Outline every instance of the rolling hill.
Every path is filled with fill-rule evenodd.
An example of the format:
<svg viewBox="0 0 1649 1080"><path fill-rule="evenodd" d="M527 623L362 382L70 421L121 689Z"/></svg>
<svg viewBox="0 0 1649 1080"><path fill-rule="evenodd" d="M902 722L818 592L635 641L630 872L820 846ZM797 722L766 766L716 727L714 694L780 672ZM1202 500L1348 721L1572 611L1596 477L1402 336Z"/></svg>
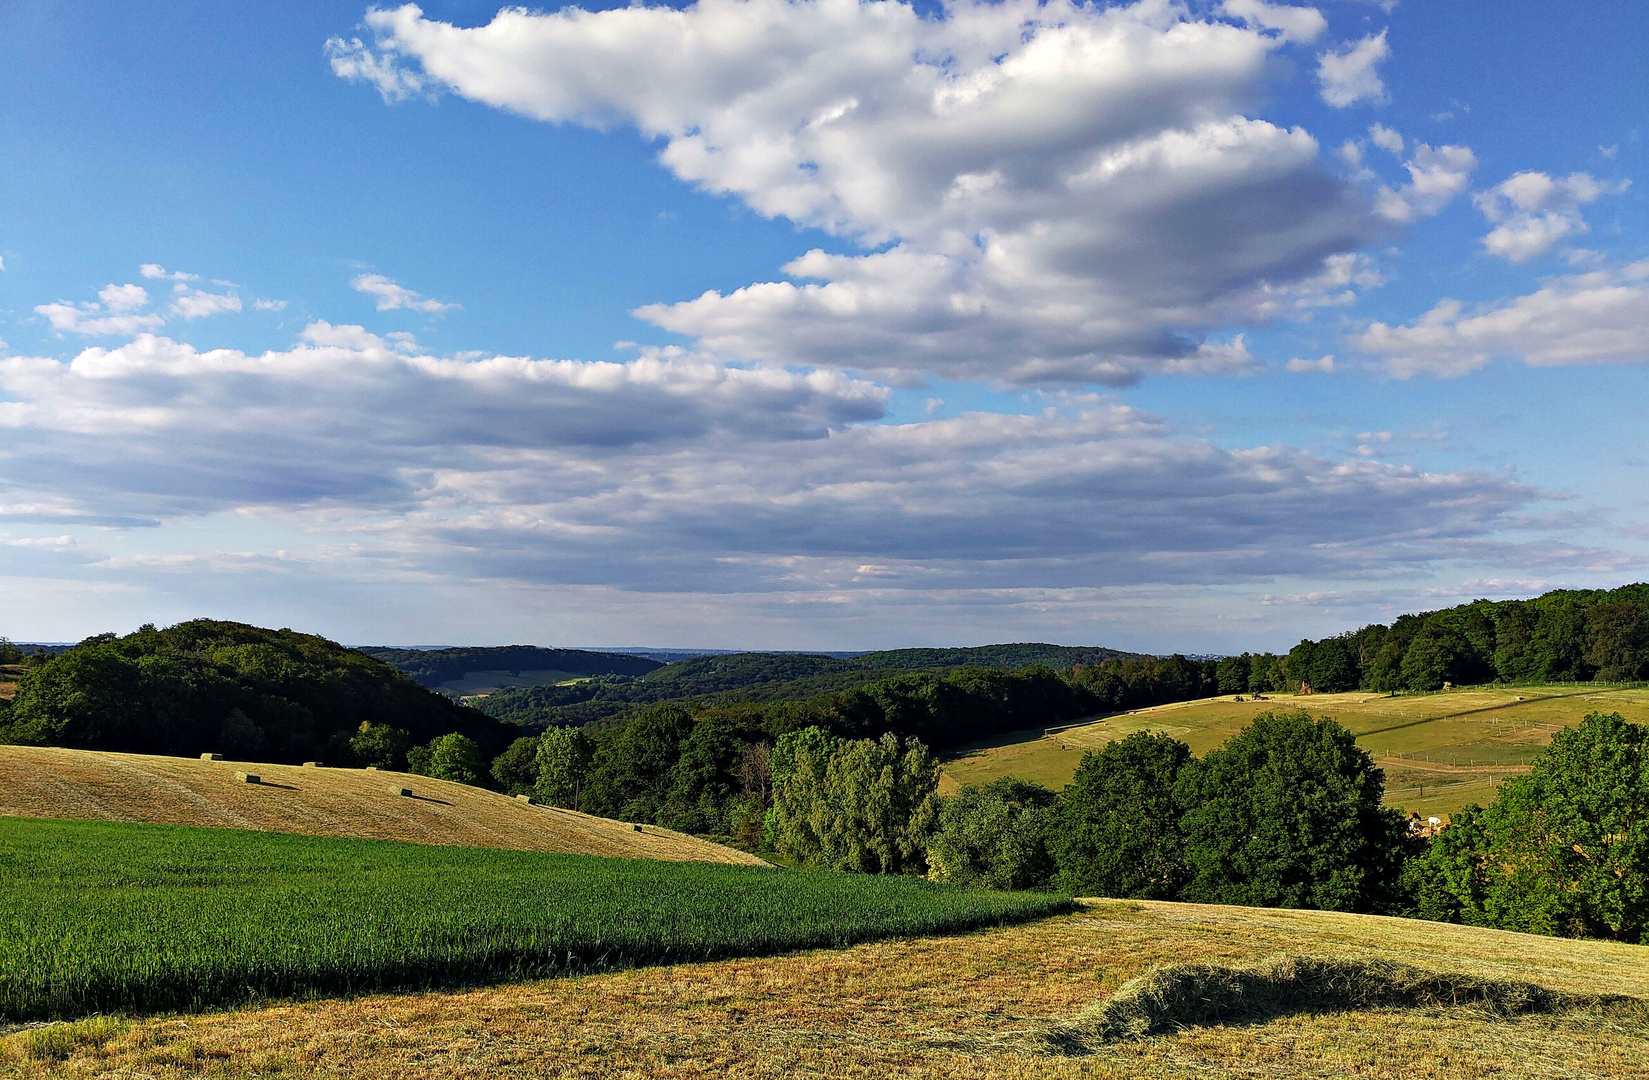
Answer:
<svg viewBox="0 0 1649 1080"><path fill-rule="evenodd" d="M1229 696L1155 706L1084 723L1011 734L953 752L945 764L943 791L1012 774L1060 789L1070 781L1084 753L1138 730L1163 732L1183 741L1199 756L1234 735L1261 710L1300 709L1336 719L1352 732L1387 775L1386 803L1429 815L1447 815L1472 802L1487 805L1499 780L1525 771L1529 759L1549 742L1553 733L1595 711L1616 712L1635 722L1649 721L1649 690L1612 688L1571 683L1548 686L1502 688L1484 687L1391 697L1367 692L1301 695L1269 694L1262 700Z"/></svg>
<svg viewBox="0 0 1649 1080"><path fill-rule="evenodd" d="M767 865L753 855L651 825L638 830L634 825L552 807L532 805L480 788L403 773L230 762L42 747L0 746L0 815L209 826L303 834L648 859ZM256 773L262 782L254 785L235 781L236 772ZM411 798L397 794L402 787L412 790Z"/></svg>

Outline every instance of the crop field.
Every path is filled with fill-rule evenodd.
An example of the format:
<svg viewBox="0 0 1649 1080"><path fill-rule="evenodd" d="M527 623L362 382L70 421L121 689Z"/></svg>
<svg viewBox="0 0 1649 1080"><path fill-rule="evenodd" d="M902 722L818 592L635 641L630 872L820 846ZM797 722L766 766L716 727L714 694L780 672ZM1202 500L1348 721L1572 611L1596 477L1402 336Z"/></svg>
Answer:
<svg viewBox="0 0 1649 1080"><path fill-rule="evenodd" d="M1590 711L1617 712L1638 723L1649 719L1649 691L1567 684L1559 686L1466 689L1396 697L1365 693L1297 695L1271 694L1258 702L1247 697L1240 703L1230 696L1158 706L1063 728L1017 733L958 751L945 765L946 790L1007 775L1022 776L1058 789L1070 782L1083 753L1138 730L1162 731L1183 741L1199 756L1223 743L1264 709L1298 709L1339 720L1387 773L1387 804L1442 817L1472 802L1488 804L1502 779L1526 771L1528 762L1564 727L1574 725Z"/></svg>
<svg viewBox="0 0 1649 1080"><path fill-rule="evenodd" d="M263 998L479 983L666 962L705 960L1001 925L1069 910L1070 900L1048 894L1008 894L950 888L916 880L691 863L669 863L180 827L0 818L0 1019L25 1020L115 1012L190 1010Z"/></svg>
<svg viewBox="0 0 1649 1080"><path fill-rule="evenodd" d="M403 773L220 761L42 747L0 746L0 815L191 825L628 858L763 864L763 860L735 849L653 825L637 832L631 824L557 808L523 803L495 791ZM257 786L234 781L237 770L260 775Z"/></svg>
<svg viewBox="0 0 1649 1080"><path fill-rule="evenodd" d="M290 1076L386 1080L446 1080L453 1077L557 1077L692 1080L798 1077L998 1080L1356 1078L1360 1080L1641 1080L1649 1075L1649 948L1367 916L1107 900L1067 915L957 936L905 938L777 956L659 966L487 988L277 1003L205 1015L95 1020L25 1029L0 1037L0 1078L145 1076L161 1080ZM1189 961L1244 967L1303 953L1339 961L1387 962L1579 996L1622 995L1634 1001L1506 1014L1463 1003L1409 1008L1298 1008L1184 1025L1151 1037L1053 1048L1044 1036L1123 996L1117 992L1152 970Z"/></svg>

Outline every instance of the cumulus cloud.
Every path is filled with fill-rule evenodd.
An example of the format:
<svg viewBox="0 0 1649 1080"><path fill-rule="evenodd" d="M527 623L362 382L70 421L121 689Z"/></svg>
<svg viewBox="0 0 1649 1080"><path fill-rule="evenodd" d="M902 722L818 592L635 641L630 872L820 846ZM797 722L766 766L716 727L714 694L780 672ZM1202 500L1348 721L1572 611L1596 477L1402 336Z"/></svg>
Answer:
<svg viewBox="0 0 1649 1080"><path fill-rule="evenodd" d="M1287 362L1286 369L1292 373L1316 372L1325 373L1332 373L1335 369L1334 355L1328 354L1316 359L1293 358Z"/></svg>
<svg viewBox="0 0 1649 1080"><path fill-rule="evenodd" d="M197 289L182 288L175 296L169 308L171 313L187 320L228 312L242 311L242 304L238 296L231 294L216 294Z"/></svg>
<svg viewBox="0 0 1649 1080"><path fill-rule="evenodd" d="M145 263L140 266L140 273L147 279L155 279L170 280L182 282L199 280L199 275L182 272L168 272L163 266L153 263Z"/></svg>
<svg viewBox="0 0 1649 1080"><path fill-rule="evenodd" d="M375 297L377 310L382 311L403 309L429 313L438 313L457 309L460 305L444 303L424 297L420 293L404 287L386 277L376 274L364 274L356 277L350 284L356 291Z"/></svg>
<svg viewBox="0 0 1649 1080"><path fill-rule="evenodd" d="M1382 124L1377 123L1370 126L1369 131L1370 141L1376 146L1386 150L1393 155L1400 157L1404 153L1405 142L1401 134L1395 130Z"/></svg>
<svg viewBox="0 0 1649 1080"><path fill-rule="evenodd" d="M1376 203L1379 215L1396 224L1409 224L1421 218L1438 214L1466 188L1477 163L1475 155L1468 147L1449 145L1434 147L1424 143L1414 143L1412 157L1403 164L1410 177L1409 182L1397 187L1385 186L1380 189Z"/></svg>
<svg viewBox="0 0 1649 1080"><path fill-rule="evenodd" d="M1513 262L1523 262L1546 253L1563 240L1590 232L1579 208L1605 195L1623 193L1630 184L1626 179L1614 184L1597 180L1585 172L1558 179L1537 171L1524 171L1473 197L1473 202L1495 228L1482 239L1485 250Z"/></svg>
<svg viewBox="0 0 1649 1080"><path fill-rule="evenodd" d="M165 319L158 314L141 312L149 303L148 292L137 284L109 284L98 292L99 301L76 304L66 301L37 305L33 311L45 317L54 330L91 336L130 335L162 325Z"/></svg>
<svg viewBox="0 0 1649 1080"><path fill-rule="evenodd" d="M1497 357L1519 359L1533 366L1553 366L1649 362L1649 260L1619 269L1553 278L1535 293L1470 310L1456 300L1444 300L1413 324L1394 326L1375 321L1357 339L1358 348L1383 358L1388 369L1400 378L1420 374L1456 376L1475 370Z"/></svg>
<svg viewBox="0 0 1649 1080"><path fill-rule="evenodd" d="M1276 31L1286 40L1307 44L1317 39L1326 28L1326 20L1316 8L1270 3L1265 0L1223 0L1220 6L1222 14L1260 29Z"/></svg>
<svg viewBox="0 0 1649 1080"><path fill-rule="evenodd" d="M1322 100L1334 108L1345 108L1360 102L1378 104L1386 101L1386 89L1376 66L1390 56L1386 29L1377 34L1366 37L1355 43L1348 43L1338 51L1319 53L1317 73Z"/></svg>
<svg viewBox="0 0 1649 1080"><path fill-rule="evenodd" d="M1263 316L1255 303L1272 305L1380 231L1364 194L1324 169L1310 134L1242 116L1242 107L1264 88L1272 53L1317 24L1313 10L1241 1L1222 10L1242 26L1154 3L1109 9L1063 2L952 3L930 19L903 4L703 0L684 9L635 6L599 12L502 10L485 26L461 27L425 18L415 6L368 14L374 46L345 45L343 75L385 86L385 71L540 120L603 128L626 124L661 142L660 163L703 190L735 196L761 214L829 231L879 250L856 256L810 251L784 268L792 278L640 309L637 314L723 354L779 362L842 366L909 380L925 372L1021 381L1070 380L1124 383L1147 371L1202 370L1199 348L1213 330Z"/></svg>

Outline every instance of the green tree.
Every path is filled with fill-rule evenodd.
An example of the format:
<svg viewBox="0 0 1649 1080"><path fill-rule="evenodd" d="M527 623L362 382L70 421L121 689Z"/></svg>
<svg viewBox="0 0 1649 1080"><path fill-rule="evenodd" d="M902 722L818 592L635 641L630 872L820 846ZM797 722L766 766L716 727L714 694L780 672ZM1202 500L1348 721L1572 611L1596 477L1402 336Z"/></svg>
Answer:
<svg viewBox="0 0 1649 1080"><path fill-rule="evenodd" d="M1588 614L1586 663L1596 669L1595 679L1609 681L1634 681L1642 679L1649 673L1649 612L1638 604L1627 600L1608 600L1595 605Z"/></svg>
<svg viewBox="0 0 1649 1080"><path fill-rule="evenodd" d="M742 793L740 770L746 749L751 745L745 727L737 715L724 710L716 710L700 716L682 745L680 755L672 769L671 786L666 802L666 824L675 829L692 833L726 834L731 832L734 797Z"/></svg>
<svg viewBox="0 0 1649 1080"><path fill-rule="evenodd" d="M1252 657L1245 653L1239 656L1227 656L1218 661L1216 668L1216 681L1218 692L1222 694L1240 694L1248 692Z"/></svg>
<svg viewBox="0 0 1649 1080"><path fill-rule="evenodd" d="M1060 798L1059 824L1051 844L1059 867L1059 888L1079 894L1163 899L1173 897L1184 879L1183 841L1179 821L1181 811L1174 794L1177 777L1192 757L1186 744L1160 733L1136 732L1097 751L1086 751L1073 779Z"/></svg>
<svg viewBox="0 0 1649 1080"><path fill-rule="evenodd" d="M1641 941L1649 931L1649 728L1625 721L1619 714L1592 713L1576 727L1558 733L1527 775L1506 783L1489 809L1456 817L1420 859L1410 887L1429 904L1416 903L1417 912L1433 917L1527 932Z"/></svg>
<svg viewBox="0 0 1649 1080"><path fill-rule="evenodd" d="M936 822L938 766L924 744L916 740L904 742L890 732L878 740L844 741L815 728L782 737L774 752L775 803L772 829L776 850L800 862L837 869L871 873L924 873L926 843Z"/></svg>
<svg viewBox="0 0 1649 1080"><path fill-rule="evenodd" d="M539 747L539 738L530 736L515 739L492 763L490 772L498 788L509 795L532 794L536 789L538 777L537 755Z"/></svg>
<svg viewBox="0 0 1649 1080"><path fill-rule="evenodd" d="M587 811L631 821L658 822L664 812L676 762L694 724L691 711L679 703L666 703L643 710L614 732L602 732L597 740L591 773L584 794Z"/></svg>
<svg viewBox="0 0 1649 1080"><path fill-rule="evenodd" d="M230 711L222 726L218 745L222 753L231 759L248 760L257 760L265 748L265 732L244 712L237 708Z"/></svg>
<svg viewBox="0 0 1649 1080"><path fill-rule="evenodd" d="M435 739L429 745L428 775L434 778L475 786L482 786L485 773L485 761L475 741L459 733L453 732Z"/></svg>
<svg viewBox="0 0 1649 1080"><path fill-rule="evenodd" d="M1383 774L1347 731L1332 720L1318 720L1303 712L1266 712L1221 747L1183 769L1176 785L1189 879L1180 894L1181 899L1212 903L1368 911L1386 903L1403 855L1403 826L1398 812L1383 808Z"/></svg>
<svg viewBox="0 0 1649 1080"><path fill-rule="evenodd" d="M1468 670L1472 651L1469 641L1457 630L1443 623L1427 623L1413 638L1404 655L1400 669L1400 676L1404 688L1414 691L1434 691L1442 688L1444 682L1461 682Z"/></svg>
<svg viewBox="0 0 1649 1080"><path fill-rule="evenodd" d="M1026 889L1047 885L1056 868L1047 846L1054 819L1055 794L1038 783L1006 776L985 786L967 785L956 795L943 800L936 830L927 846L928 876L937 881L999 889Z"/></svg>
<svg viewBox="0 0 1649 1080"><path fill-rule="evenodd" d="M582 810L582 795L592 765L595 747L593 740L580 728L550 728L539 739L536 754L536 793L539 800L547 804L575 810Z"/></svg>
<svg viewBox="0 0 1649 1080"><path fill-rule="evenodd" d="M406 756L412 742L411 736L407 731L384 724L362 722L357 732L349 741L349 748L361 765L399 771L406 763Z"/></svg>

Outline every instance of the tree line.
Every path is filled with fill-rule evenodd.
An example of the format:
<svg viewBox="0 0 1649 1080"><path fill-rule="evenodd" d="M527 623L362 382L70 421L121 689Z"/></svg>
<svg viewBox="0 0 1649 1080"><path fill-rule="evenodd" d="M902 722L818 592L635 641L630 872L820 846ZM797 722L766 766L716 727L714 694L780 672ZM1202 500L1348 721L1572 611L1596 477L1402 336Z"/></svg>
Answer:
<svg viewBox="0 0 1649 1080"><path fill-rule="evenodd" d="M1377 692L1434 691L1445 686L1491 683L1522 684L1587 681L1627 682L1649 680L1649 583L1608 590L1556 590L1529 600L1494 601L1480 600L1441 611L1401 616L1390 625L1374 624L1335 637L1302 641L1285 656L1247 653L1222 660L1217 666L1218 693L1296 691L1307 685L1317 693L1361 690Z"/></svg>

